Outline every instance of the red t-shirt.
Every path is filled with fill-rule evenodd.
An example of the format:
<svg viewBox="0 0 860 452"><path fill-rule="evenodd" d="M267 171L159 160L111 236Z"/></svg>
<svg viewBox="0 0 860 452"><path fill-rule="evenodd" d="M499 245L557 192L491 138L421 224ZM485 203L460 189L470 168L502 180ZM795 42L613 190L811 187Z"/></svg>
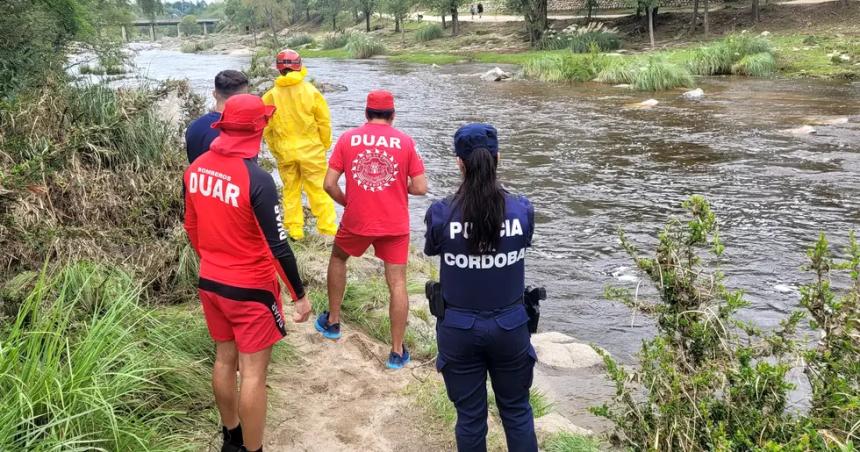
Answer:
<svg viewBox="0 0 860 452"><path fill-rule="evenodd" d="M417 152L412 138L389 125L368 123L361 127L347 131L337 140L328 167L346 174L346 204L340 227L353 234L365 236L389 236L409 234L408 189L408 178L424 174L424 164Z"/></svg>

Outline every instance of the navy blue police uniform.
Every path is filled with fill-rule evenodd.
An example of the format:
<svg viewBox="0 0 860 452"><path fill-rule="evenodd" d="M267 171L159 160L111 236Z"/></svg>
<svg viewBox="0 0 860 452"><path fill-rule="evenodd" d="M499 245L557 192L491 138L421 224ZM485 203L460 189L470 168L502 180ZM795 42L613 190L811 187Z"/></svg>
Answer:
<svg viewBox="0 0 860 452"><path fill-rule="evenodd" d="M527 326L528 318L523 302L525 250L532 245L534 211L530 202L524 197L505 193L506 212L499 245L495 251L481 255L471 255L467 241L468 226L463 224L461 211L451 198L435 201L426 212L425 255L440 256L440 279L442 294L446 304L444 319L437 323L438 358L437 369L442 373L449 397L457 409L456 439L459 452L486 450L487 419L487 398L486 379L489 374L506 435L508 447L511 452L533 452L538 450L529 395L536 358Z"/></svg>

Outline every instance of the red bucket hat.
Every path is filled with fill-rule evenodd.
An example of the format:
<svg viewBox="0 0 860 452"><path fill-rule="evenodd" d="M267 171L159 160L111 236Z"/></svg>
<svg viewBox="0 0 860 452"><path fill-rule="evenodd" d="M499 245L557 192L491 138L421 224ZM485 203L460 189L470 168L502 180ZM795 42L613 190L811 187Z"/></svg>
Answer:
<svg viewBox="0 0 860 452"><path fill-rule="evenodd" d="M237 135L244 131L247 134L254 134L264 129L275 110L275 106L271 105L265 105L260 97L250 94L241 94L230 97L226 102L224 110L220 119L212 124L211 127L225 131L230 131Z"/></svg>
<svg viewBox="0 0 860 452"><path fill-rule="evenodd" d="M394 102L394 97L392 93L386 90L374 90L369 93L367 97L366 109L381 111L390 111L395 109Z"/></svg>

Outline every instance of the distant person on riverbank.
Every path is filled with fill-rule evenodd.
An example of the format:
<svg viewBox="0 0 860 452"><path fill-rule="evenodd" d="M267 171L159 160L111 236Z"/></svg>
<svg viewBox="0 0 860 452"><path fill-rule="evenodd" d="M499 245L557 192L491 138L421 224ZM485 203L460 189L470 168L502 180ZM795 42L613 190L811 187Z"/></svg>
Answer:
<svg viewBox="0 0 860 452"><path fill-rule="evenodd" d="M271 175L257 165L263 130L275 107L264 105L259 97L243 93L226 101L222 117L211 126L222 132L212 143L210 150L195 160L184 173L185 203L185 228L194 249L200 257L199 294L210 335L217 345L213 372L213 389L222 424L223 445L222 452L261 451L267 406L266 381L272 346L286 335L278 276L282 280L295 304L294 322L305 322L311 314L311 308L300 278L295 257L286 239L287 235L279 223L281 214L276 187ZM241 385L237 393L236 369L239 369Z"/></svg>
<svg viewBox="0 0 860 452"><path fill-rule="evenodd" d="M484 7L483 7L482 3L478 3L477 8L478 15L480 20L484 11Z"/></svg>
<svg viewBox="0 0 860 452"><path fill-rule="evenodd" d="M216 102L212 111L192 122L187 129L185 134L187 157L190 165L198 157L209 149L212 142L219 134L219 130L211 128L211 124L219 120L224 109L224 104L231 96L248 92L249 83L247 77L242 72L234 70L225 70L218 73L215 78L213 96Z"/></svg>
<svg viewBox="0 0 860 452"><path fill-rule="evenodd" d="M302 206L302 190L307 196L311 211L316 218L316 228L321 235L334 236L337 230L334 204L322 187L327 168L326 155L332 140L329 109L324 98L314 85L306 81L307 70L297 52L288 49L278 53L275 64L281 75L275 79L274 87L263 96L263 101L268 105L275 105L277 109L264 134L266 142L277 162L278 172L283 183L283 221L291 239L298 240L304 239L304 214Z"/></svg>
<svg viewBox="0 0 860 452"><path fill-rule="evenodd" d="M476 13L476 9L474 4L472 4L471 6L470 4L470 9L471 19L474 20Z"/></svg>
<svg viewBox="0 0 860 452"><path fill-rule="evenodd" d="M347 131L338 140L330 159L328 172L325 179L325 189L336 202L344 207L344 213L334 243L327 274L329 310L321 314L316 321L316 328L324 337L335 340L340 338L340 315L346 284L347 259L351 256L361 256L372 245L376 256L384 262L385 274L390 294L389 314L391 323L392 347L386 366L395 369L403 368L410 360L410 354L403 343L408 315L408 297L406 285L406 271L410 242L408 195L424 195L427 191L424 165L416 150L413 139L392 126L395 117L394 98L389 91L379 90L368 93L366 107L367 123L361 127ZM345 173L346 193L341 190L338 181Z"/></svg>
<svg viewBox="0 0 860 452"><path fill-rule="evenodd" d="M536 355L531 345L527 323L529 319L523 303L525 250L531 245L534 228L534 209L527 198L506 192L497 177L499 157L496 128L485 124L469 124L459 129L454 136L454 148L463 181L455 194L432 204L426 214L425 255L440 256L441 295L445 302L444 316L437 324L438 355L436 365L443 376L449 397L457 409L456 440L459 451L486 451L487 418L488 412L486 379L489 374L507 439L508 451L534 452L538 450L529 395Z"/></svg>

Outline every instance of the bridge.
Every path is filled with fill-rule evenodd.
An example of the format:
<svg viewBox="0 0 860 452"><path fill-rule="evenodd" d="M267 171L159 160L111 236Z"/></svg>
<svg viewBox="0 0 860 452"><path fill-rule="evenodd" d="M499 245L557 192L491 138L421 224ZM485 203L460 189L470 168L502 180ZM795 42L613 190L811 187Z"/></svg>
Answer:
<svg viewBox="0 0 860 452"><path fill-rule="evenodd" d="M149 27L151 40L155 41L155 26L176 26L177 28L178 36L182 36L180 24L181 24L181 19L157 19L153 21L147 20L136 20L132 22L132 25L140 27ZM208 29L210 25L215 25L219 23L219 19L198 19L195 23L202 25L204 34L204 36L208 36ZM127 30L125 24L122 27L122 35L123 41L127 41Z"/></svg>

